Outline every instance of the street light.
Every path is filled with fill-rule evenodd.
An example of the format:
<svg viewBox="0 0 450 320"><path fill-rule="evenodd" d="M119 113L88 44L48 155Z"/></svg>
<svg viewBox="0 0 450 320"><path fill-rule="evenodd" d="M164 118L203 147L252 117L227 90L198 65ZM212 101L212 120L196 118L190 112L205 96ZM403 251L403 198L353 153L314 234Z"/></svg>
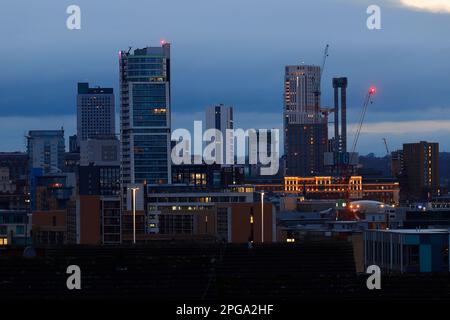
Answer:
<svg viewBox="0 0 450 320"><path fill-rule="evenodd" d="M264 201L264 192L261 192L261 213L262 219L261 223L262 229L261 228L262 234L262 243L264 243L264 209L263 205Z"/></svg>
<svg viewBox="0 0 450 320"><path fill-rule="evenodd" d="M133 223L133 244L137 243L136 242L136 191L140 189L137 187L132 187L130 188L132 191L132 199Z"/></svg>

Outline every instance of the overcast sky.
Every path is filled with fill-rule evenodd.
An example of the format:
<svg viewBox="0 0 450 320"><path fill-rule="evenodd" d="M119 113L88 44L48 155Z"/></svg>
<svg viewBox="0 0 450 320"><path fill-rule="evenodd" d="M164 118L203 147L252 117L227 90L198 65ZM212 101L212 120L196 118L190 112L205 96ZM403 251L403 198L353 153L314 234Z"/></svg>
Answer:
<svg viewBox="0 0 450 320"><path fill-rule="evenodd" d="M330 44L330 53L323 77L323 105L331 105L331 77L347 76L349 80L348 94L349 122L354 123L358 118L366 89L373 84L378 87L378 93L368 113L358 149L362 153L374 152L380 155L385 153L382 137L386 137L391 149L399 148L402 143L426 139L441 142L441 150L450 151L450 0L387 0L383 1L345 0L131 0L126 1L86 0L48 0L32 1L17 0L3 3L0 13L1 62L0 85L0 151L25 150L24 133L31 129L57 129L64 125L68 135L75 133L76 82L89 80L90 84L118 88L118 50L158 44L162 38L172 43L172 98L173 128L182 127L191 128L193 120L202 120L205 106L217 103L234 105L236 127L280 128L282 117L283 67L288 64L320 64L325 44ZM368 30L366 26L367 8L371 3L381 6L382 30ZM81 7L81 30L67 30L66 25L66 7L74 3ZM353 140L353 130L350 124L349 139Z"/></svg>

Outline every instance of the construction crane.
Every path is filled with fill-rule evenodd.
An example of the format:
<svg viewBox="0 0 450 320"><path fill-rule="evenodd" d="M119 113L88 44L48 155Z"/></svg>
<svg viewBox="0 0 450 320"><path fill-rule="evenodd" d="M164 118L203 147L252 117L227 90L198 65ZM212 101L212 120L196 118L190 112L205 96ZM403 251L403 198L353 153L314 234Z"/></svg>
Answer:
<svg viewBox="0 0 450 320"><path fill-rule="evenodd" d="M324 51L321 67L319 71L319 79L314 79L314 85L315 105L315 111L318 112L320 111L320 100L321 90L320 85L321 87L321 81L326 62L326 60L329 55L328 53L329 49L329 44L326 44Z"/></svg>
<svg viewBox="0 0 450 320"><path fill-rule="evenodd" d="M388 147L387 140L386 138L382 138L382 139L384 142L385 147L386 149L387 155L390 155L390 151Z"/></svg>
<svg viewBox="0 0 450 320"><path fill-rule="evenodd" d="M349 155L348 164L344 167L344 171L341 177L344 183L348 183L345 199L346 203L350 203L351 173L349 172L350 166L354 163L353 158L355 155L356 147L358 142L362 127L368 107L369 103L373 103L372 97L376 92L376 88L371 86L366 94L361 112L360 117L355 135L350 154ZM351 216L356 220L360 220L358 213L351 210L347 214ZM338 213L336 220L340 218Z"/></svg>
<svg viewBox="0 0 450 320"><path fill-rule="evenodd" d="M375 87L371 87L367 93L364 102L357 128L351 151L351 158L354 155L359 138L364 120L366 115L369 103L371 104L373 103L372 98L372 96L376 93L376 89Z"/></svg>

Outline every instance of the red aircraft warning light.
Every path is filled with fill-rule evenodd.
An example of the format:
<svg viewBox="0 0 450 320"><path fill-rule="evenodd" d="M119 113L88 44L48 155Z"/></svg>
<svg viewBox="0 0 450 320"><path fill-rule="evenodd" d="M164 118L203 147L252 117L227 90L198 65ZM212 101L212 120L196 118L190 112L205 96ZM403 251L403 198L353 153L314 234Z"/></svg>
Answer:
<svg viewBox="0 0 450 320"><path fill-rule="evenodd" d="M369 91L370 94L375 94L376 92L376 88L375 87L371 87Z"/></svg>

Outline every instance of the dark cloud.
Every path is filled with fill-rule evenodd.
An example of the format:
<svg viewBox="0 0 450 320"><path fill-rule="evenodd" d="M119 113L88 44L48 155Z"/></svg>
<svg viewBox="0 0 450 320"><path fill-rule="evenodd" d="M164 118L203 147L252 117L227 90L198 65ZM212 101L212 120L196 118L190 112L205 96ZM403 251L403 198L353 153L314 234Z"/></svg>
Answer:
<svg viewBox="0 0 450 320"><path fill-rule="evenodd" d="M367 121L450 119L446 108L450 107L450 91L448 85L450 78L450 43L441 36L450 33L450 21L447 15L410 11L400 7L382 6L382 30L370 31L366 28L366 3L355 1L318 0L312 1L286 0L239 0L217 1L204 0L130 1L126 3L101 0L94 1L82 0L76 1L82 11L82 30L70 31L65 28L66 8L73 1L55 1L47 0L32 2L20 0L3 5L0 14L0 31L3 69L0 78L0 106L3 116L58 116L75 114L75 82L88 80L92 85L113 86L117 93L118 80L117 51L121 49L156 44L162 37L172 42L173 112L201 112L206 105L221 102L234 105L240 113L264 112L271 113L282 112L282 82L284 65L304 62L320 64L324 45L328 42L331 46L323 81L323 105L331 105L331 76L341 75L349 77L349 121L356 120L367 88L372 84L378 86L378 94ZM273 126L279 126L281 116L273 119Z"/></svg>

